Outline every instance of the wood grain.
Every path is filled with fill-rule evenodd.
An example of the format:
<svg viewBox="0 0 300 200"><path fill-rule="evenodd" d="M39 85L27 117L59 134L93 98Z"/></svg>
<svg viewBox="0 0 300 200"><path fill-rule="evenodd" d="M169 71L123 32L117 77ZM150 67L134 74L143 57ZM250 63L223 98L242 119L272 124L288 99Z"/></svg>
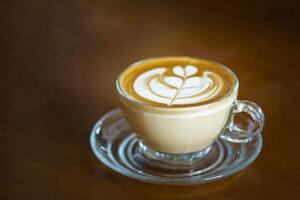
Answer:
<svg viewBox="0 0 300 200"><path fill-rule="evenodd" d="M0 199L173 199L286 199L300 199L299 189L300 181L299 120L300 102L300 10L296 3L289 1L255 1L230 3L205 1L99 1L37 1L1 1L0 8L0 129L0 151L1 155L0 174ZM225 180L205 185L184 187L152 185L129 179L113 172L102 165L93 154L89 145L89 134L94 122L102 115L118 105L114 87L114 79L127 65L142 58L168 55L185 55L215 60L231 67L240 78L240 99L248 99L256 102L264 109L267 121L264 131L264 145L262 153L252 165L240 173Z"/></svg>

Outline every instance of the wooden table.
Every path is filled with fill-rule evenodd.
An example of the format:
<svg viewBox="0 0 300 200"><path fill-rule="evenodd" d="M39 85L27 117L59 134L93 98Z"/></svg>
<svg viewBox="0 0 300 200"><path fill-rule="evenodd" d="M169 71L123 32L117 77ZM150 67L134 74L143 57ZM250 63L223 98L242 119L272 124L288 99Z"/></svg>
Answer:
<svg viewBox="0 0 300 200"><path fill-rule="evenodd" d="M0 142L1 161L0 168L0 199L131 199L252 199L300 199L299 189L300 183L300 133L299 129L300 95L300 10L296 3L284 1L257 2L226 4L220 2L176 1L78 1L37 1L1 1L0 20L1 28L0 39ZM231 67L240 78L240 99L248 99L256 102L264 109L266 116L266 124L264 130L264 147L258 159L246 169L236 175L214 183L194 186L164 186L148 184L130 179L112 172L100 163L92 153L89 143L89 135L94 122L103 114L119 105L113 85L116 77L128 64L142 58L168 55L185 55L215 60Z"/></svg>

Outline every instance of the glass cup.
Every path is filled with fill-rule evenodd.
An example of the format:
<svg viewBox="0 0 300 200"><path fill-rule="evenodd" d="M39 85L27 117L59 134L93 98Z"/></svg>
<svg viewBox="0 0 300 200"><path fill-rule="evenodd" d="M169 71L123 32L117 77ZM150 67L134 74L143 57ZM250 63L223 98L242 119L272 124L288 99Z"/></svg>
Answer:
<svg viewBox="0 0 300 200"><path fill-rule="evenodd" d="M233 143L246 143L252 140L256 135L261 133L264 123L264 115L262 109L256 104L250 101L244 100L237 100L238 88L239 82L237 77L230 69L223 65L212 61L202 60L220 66L230 73L234 80L232 90L225 96L207 104L189 107L160 107L143 103L127 95L121 88L120 81L121 73L116 83L117 90L120 101L120 105L125 117L129 124L131 129L135 132L139 140L139 150L140 154L156 161L178 164L185 164L200 160L209 154L213 144L217 138L227 140ZM152 58L136 62L139 63L148 61L156 58ZM241 121L238 120L240 113L244 113ZM129 68L137 64L133 63Z"/></svg>

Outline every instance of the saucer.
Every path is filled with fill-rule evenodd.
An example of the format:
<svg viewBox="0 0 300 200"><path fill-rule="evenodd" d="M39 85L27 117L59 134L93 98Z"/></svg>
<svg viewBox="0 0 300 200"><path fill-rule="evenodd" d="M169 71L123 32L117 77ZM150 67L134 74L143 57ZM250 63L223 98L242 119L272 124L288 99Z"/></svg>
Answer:
<svg viewBox="0 0 300 200"><path fill-rule="evenodd" d="M139 143L135 133L131 131L129 126L124 117L121 110L117 108L104 115L95 125L91 132L90 141L93 152L102 163L113 170L123 175L142 181L159 184L182 185L188 185L202 183L224 178L241 170L253 162L259 154L262 148L262 136L259 134L247 143L235 143L229 142L220 138L216 140L209 150L209 154L200 160L187 166L173 165L168 163L156 165L154 161L144 155L139 153Z"/></svg>

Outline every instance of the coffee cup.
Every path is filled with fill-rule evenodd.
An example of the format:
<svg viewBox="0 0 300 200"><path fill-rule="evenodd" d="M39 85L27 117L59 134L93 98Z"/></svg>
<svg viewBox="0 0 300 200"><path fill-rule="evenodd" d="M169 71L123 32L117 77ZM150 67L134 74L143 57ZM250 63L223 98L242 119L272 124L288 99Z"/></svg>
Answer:
<svg viewBox="0 0 300 200"><path fill-rule="evenodd" d="M119 76L116 82L117 91L120 101L120 106L131 129L138 137L141 150L145 154L164 159L186 159L187 155L191 159L205 156L209 151L212 144L219 138L235 143L247 143L260 133L264 124L264 115L262 109L253 102L237 99L238 94L239 82L237 77L234 72L224 65L208 60L186 57L160 57L141 60L127 67ZM234 119L240 113L245 113L249 115L253 125L255 123L255 128L247 128L241 127Z"/></svg>

